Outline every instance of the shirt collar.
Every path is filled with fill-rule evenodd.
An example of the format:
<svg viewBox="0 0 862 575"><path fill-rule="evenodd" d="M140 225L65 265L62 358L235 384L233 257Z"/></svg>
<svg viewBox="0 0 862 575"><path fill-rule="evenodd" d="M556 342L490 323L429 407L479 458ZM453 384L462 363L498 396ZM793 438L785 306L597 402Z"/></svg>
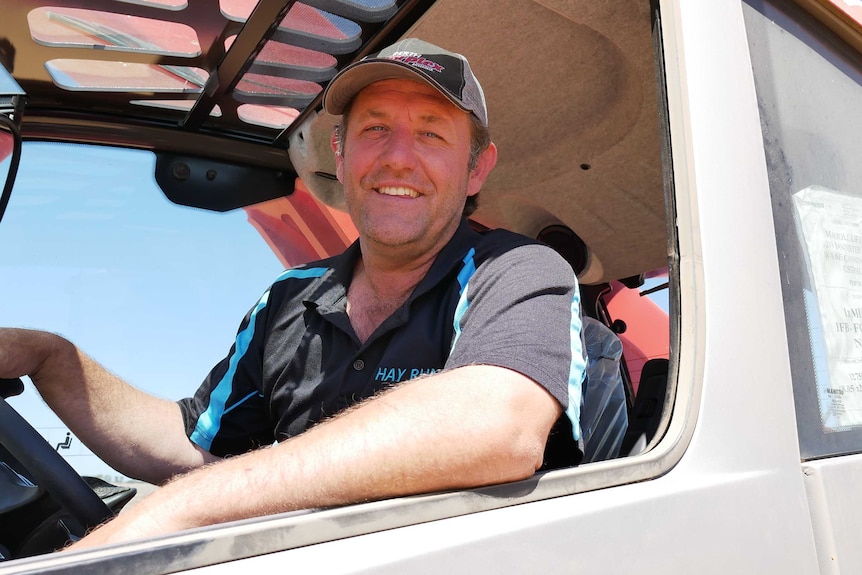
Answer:
<svg viewBox="0 0 862 575"><path fill-rule="evenodd" d="M460 270L464 258L470 249L475 246L480 236L477 232L472 229L466 218L462 218L459 226L453 236L440 252L426 275L418 285L409 299L408 303L427 292L450 276L452 270Z"/></svg>
<svg viewBox="0 0 862 575"><path fill-rule="evenodd" d="M416 287L408 300L408 304L437 285L448 277L454 268L460 268L465 255L477 242L479 234L472 229L466 218L462 218L460 223L453 236L436 257L428 272ZM345 251L329 260L330 271L320 279L324 282L332 284L331 289L322 290L318 297L310 298L311 302L323 308L343 307L347 287L351 281L356 264L361 255L359 240L355 240Z"/></svg>

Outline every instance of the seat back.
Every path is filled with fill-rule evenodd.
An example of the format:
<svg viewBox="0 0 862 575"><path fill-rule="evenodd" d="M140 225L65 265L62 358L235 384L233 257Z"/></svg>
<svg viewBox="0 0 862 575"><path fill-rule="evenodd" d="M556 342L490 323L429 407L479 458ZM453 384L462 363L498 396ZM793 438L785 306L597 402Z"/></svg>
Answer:
<svg viewBox="0 0 862 575"><path fill-rule="evenodd" d="M612 330L598 320L582 314L582 328L581 335L586 361L586 376L582 386L579 447L583 454L583 462L596 461L618 457L627 426L627 405L625 388L620 365L623 349L621 340ZM554 249L571 265L576 277L583 272L589 260L589 252L583 240L570 228L560 225L550 225L542 230L536 238ZM564 414L556 424L549 438L549 448L546 452L546 463L551 468L578 464L568 441L559 440L566 435L566 428L571 434L571 423Z"/></svg>
<svg viewBox="0 0 862 575"><path fill-rule="evenodd" d="M586 377L582 394L581 421L581 429L584 446L584 462L597 461L614 458L619 455L628 424L627 408L625 390L620 365L623 349L620 339L614 332L596 319L584 316L582 320L582 336L587 358Z"/></svg>
<svg viewBox="0 0 862 575"><path fill-rule="evenodd" d="M646 447L656 434L661 421L663 407L667 390L669 361L665 359L651 359L644 364L635 400L629 417L630 423L622 445L622 453L626 455L635 455L644 451Z"/></svg>

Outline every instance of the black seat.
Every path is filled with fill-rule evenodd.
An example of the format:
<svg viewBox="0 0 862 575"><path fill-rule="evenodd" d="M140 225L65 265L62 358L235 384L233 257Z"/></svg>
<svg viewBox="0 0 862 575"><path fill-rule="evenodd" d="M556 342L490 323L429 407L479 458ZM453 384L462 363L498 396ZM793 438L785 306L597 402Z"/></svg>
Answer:
<svg viewBox="0 0 862 575"><path fill-rule="evenodd" d="M639 385L633 406L629 416L629 425L621 447L621 453L629 455L635 455L644 451L646 447L656 434L662 418L662 411L667 390L669 361L665 359L651 359L644 364Z"/></svg>

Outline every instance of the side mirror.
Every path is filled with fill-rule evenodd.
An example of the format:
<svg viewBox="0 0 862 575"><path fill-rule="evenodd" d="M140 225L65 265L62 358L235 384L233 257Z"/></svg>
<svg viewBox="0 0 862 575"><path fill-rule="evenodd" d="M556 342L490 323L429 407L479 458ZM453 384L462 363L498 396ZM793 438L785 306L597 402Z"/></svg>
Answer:
<svg viewBox="0 0 862 575"><path fill-rule="evenodd" d="M23 111L23 98L25 94L11 75L6 70L4 66L0 63L0 176L2 184L0 188L0 220L1 220L8 204L18 167L21 153L21 138L19 128Z"/></svg>

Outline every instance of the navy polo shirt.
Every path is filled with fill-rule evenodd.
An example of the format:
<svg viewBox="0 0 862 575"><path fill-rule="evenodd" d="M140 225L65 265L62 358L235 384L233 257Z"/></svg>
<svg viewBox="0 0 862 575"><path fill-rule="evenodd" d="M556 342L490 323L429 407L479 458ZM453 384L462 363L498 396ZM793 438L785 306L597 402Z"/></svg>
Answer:
<svg viewBox="0 0 862 575"><path fill-rule="evenodd" d="M520 235L501 230L478 234L464 220L405 304L379 326L365 343L359 342L346 313L347 291L360 251L358 241L340 255L285 271L270 287L243 320L228 356L213 368L193 397L179 401L187 432L193 442L218 456L234 455L300 434L316 423L389 386L424 375L468 365L497 365L523 373L548 390L566 410L563 431L555 431L568 445L579 438L578 418L585 361L581 349L578 289L571 267L552 249Z"/></svg>

